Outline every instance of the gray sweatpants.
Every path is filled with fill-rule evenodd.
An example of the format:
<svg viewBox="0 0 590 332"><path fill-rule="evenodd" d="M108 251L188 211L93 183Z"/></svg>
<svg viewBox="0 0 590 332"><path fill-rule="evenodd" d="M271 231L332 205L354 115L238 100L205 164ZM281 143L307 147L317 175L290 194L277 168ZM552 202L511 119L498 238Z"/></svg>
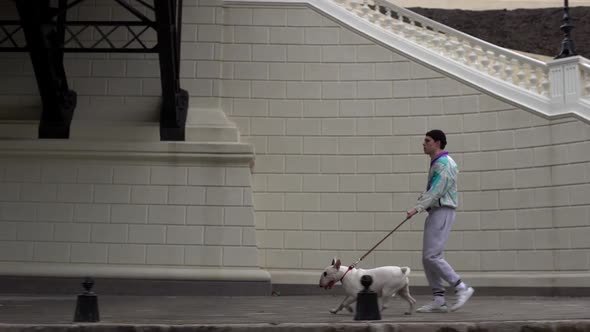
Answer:
<svg viewBox="0 0 590 332"><path fill-rule="evenodd" d="M461 278L443 257L443 252L450 232L454 223L456 214L454 209L445 207L431 209L425 223L423 238L423 251L422 260L425 273L430 286L434 295L444 295L444 286L443 281L445 281L450 285L454 285Z"/></svg>

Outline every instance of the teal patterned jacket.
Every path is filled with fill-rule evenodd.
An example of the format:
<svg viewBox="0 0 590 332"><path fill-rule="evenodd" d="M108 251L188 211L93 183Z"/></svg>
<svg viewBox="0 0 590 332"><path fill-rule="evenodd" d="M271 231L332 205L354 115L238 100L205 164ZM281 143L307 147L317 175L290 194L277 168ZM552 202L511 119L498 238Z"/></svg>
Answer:
<svg viewBox="0 0 590 332"><path fill-rule="evenodd" d="M428 183L426 191L421 194L414 208L419 212L432 208L440 207L444 206L448 207L457 208L458 206L457 181L458 169L456 162L447 154L441 156L433 162L430 168L428 178Z"/></svg>

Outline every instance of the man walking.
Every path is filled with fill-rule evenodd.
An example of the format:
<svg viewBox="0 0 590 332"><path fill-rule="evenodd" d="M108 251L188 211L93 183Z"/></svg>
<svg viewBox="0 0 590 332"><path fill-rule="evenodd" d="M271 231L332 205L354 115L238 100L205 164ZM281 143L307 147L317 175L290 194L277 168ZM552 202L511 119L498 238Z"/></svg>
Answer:
<svg viewBox="0 0 590 332"><path fill-rule="evenodd" d="M443 252L456 215L455 210L458 206L457 185L458 168L455 162L444 149L447 143L445 133L440 130L432 130L426 133L423 143L423 149L425 154L429 155L431 160L427 188L420 196L415 207L406 212L409 219L416 214L425 211L429 212L424 227L422 260L425 273L433 294L433 301L417 309L417 312L429 313L455 311L462 307L474 293L474 289L462 282L460 277L443 257ZM446 304L445 297L444 281L455 287L456 301L449 309Z"/></svg>

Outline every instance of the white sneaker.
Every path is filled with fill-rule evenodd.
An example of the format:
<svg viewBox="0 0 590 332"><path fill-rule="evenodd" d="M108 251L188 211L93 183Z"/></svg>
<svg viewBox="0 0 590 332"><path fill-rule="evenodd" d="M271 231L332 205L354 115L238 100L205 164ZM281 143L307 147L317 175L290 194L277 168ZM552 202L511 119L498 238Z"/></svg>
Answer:
<svg viewBox="0 0 590 332"><path fill-rule="evenodd" d="M474 289L472 287L468 287L468 288L456 291L456 301L452 306L450 309L451 311L455 311L462 307L470 298L473 294L474 293Z"/></svg>
<svg viewBox="0 0 590 332"><path fill-rule="evenodd" d="M416 310L416 312L421 313L446 313L448 312L448 308L446 304L438 304L437 302L433 301L431 303L424 305Z"/></svg>

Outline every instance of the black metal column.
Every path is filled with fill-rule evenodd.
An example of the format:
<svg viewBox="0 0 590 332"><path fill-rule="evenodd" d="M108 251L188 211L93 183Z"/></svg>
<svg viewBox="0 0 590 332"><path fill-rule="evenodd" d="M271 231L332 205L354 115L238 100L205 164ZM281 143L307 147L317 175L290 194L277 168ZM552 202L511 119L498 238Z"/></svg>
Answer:
<svg viewBox="0 0 590 332"><path fill-rule="evenodd" d="M63 23L65 19L65 13L57 19L62 24L62 28L56 28L56 24L51 21L51 8L48 0L29 0L27 1L15 1L26 40L29 53L35 73L38 86L43 106L39 130L39 138L69 138L69 133L71 121L76 102L76 93L69 89L63 63L63 40L64 36ZM64 6L68 1L59 0L60 6Z"/></svg>
<svg viewBox="0 0 590 332"><path fill-rule="evenodd" d="M180 89L179 74L180 58L180 33L181 25L176 21L181 15L182 2L175 0L154 0L158 41L157 48L159 56L162 94L162 101L160 117L160 139L164 141L172 140L177 141L185 140L185 128L188 106L188 93L184 90Z"/></svg>

